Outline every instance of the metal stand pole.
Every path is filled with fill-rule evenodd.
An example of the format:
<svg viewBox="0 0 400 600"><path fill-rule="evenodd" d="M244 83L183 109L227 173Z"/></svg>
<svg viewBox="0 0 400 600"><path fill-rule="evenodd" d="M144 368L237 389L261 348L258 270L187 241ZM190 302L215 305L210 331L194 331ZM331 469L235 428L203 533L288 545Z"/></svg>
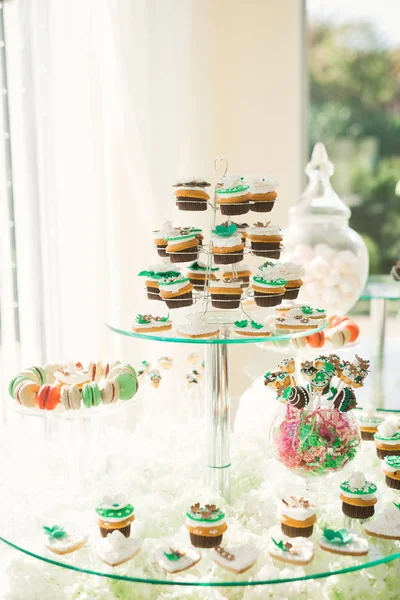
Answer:
<svg viewBox="0 0 400 600"><path fill-rule="evenodd" d="M373 358L374 359L373 370L373 392L374 396L373 403L377 408L383 408L384 400L383 370L385 343L386 317L386 300L382 298L371 298L371 318L373 325L376 342Z"/></svg>
<svg viewBox="0 0 400 600"><path fill-rule="evenodd" d="M224 344L209 344L206 350L206 418L208 455L209 485L228 502L230 502L230 411L228 384L228 347Z"/></svg>

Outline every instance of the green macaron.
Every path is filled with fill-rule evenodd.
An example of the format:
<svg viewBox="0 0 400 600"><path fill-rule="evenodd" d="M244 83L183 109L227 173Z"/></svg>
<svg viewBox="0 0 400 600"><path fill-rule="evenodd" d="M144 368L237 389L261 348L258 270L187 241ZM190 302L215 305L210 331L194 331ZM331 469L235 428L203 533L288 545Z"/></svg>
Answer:
<svg viewBox="0 0 400 600"><path fill-rule="evenodd" d="M100 404L101 398L100 390L96 382L85 383L82 389L82 395L83 403L85 407L90 408L94 406L98 406Z"/></svg>
<svg viewBox="0 0 400 600"><path fill-rule="evenodd" d="M18 385L24 381L31 382L34 380L32 378L25 375L18 374L11 380L8 389L9 394L14 400L15 396L15 391Z"/></svg>
<svg viewBox="0 0 400 600"><path fill-rule="evenodd" d="M42 367L38 366L33 366L26 369L24 370L27 371L31 371L37 379L40 386L44 384L45 383L47 378L45 372Z"/></svg>
<svg viewBox="0 0 400 600"><path fill-rule="evenodd" d="M136 394L137 390L137 384L136 371L135 373L135 377L125 372L123 372L118 374L115 379L118 383L120 392L119 397L122 400L128 400L132 398Z"/></svg>

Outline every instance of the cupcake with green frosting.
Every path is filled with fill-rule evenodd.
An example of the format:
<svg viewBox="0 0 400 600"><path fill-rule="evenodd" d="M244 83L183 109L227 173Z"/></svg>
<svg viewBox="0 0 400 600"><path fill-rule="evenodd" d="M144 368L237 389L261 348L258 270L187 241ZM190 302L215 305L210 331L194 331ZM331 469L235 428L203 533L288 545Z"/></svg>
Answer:
<svg viewBox="0 0 400 600"><path fill-rule="evenodd" d="M382 466L382 469L385 475L385 480L387 486L393 489L400 490L400 455L389 455L384 458Z"/></svg>
<svg viewBox="0 0 400 600"><path fill-rule="evenodd" d="M127 539L130 535L131 531L131 524L134 520L134 508L132 504L128 503L122 493L115 496L105 496L100 504L95 508L98 519L97 521L100 529L100 533L102 537L105 537L118 529Z"/></svg>
<svg viewBox="0 0 400 600"><path fill-rule="evenodd" d="M378 458L383 459L387 456L394 455L400 455L400 435L398 419L392 415L385 419L385 421L378 426L377 431L374 435L374 439Z"/></svg>
<svg viewBox="0 0 400 600"><path fill-rule="evenodd" d="M376 494L377 486L373 483L366 480L363 472L354 471L350 476L348 480L343 482L340 486L340 498L342 501L342 512L347 516L354 519L359 519L363 520L374 516L374 506L377 502Z"/></svg>
<svg viewBox="0 0 400 600"><path fill-rule="evenodd" d="M244 183L244 179L236 175L227 175L223 177L222 186L216 189L216 201L223 215L238 215L247 213L249 210L249 194L250 186Z"/></svg>
<svg viewBox="0 0 400 600"><path fill-rule="evenodd" d="M163 263L161 264L151 265L146 269L139 272L137 276L145 277L145 284L147 292L147 296L149 300L158 300L162 301L158 284L160 279L164 277L176 277L182 274L179 268L174 268L168 263Z"/></svg>
<svg viewBox="0 0 400 600"><path fill-rule="evenodd" d="M223 534L227 530L227 525L225 519L225 515L215 504L206 504L203 508L198 501L196 504L192 505L186 515L185 525L189 532L190 536L190 540L193 546L201 548L213 548L221 545Z"/></svg>
<svg viewBox="0 0 400 600"><path fill-rule="evenodd" d="M286 290L285 285L286 281L282 279L269 279L261 275L252 276L252 287L254 294L254 300L257 305L263 307L270 307L279 305L282 301Z"/></svg>

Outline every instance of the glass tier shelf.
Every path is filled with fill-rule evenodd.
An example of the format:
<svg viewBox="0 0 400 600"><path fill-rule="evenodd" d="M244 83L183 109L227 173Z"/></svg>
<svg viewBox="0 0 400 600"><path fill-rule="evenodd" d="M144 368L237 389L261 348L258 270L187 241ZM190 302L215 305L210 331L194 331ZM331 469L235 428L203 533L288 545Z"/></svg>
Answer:
<svg viewBox="0 0 400 600"><path fill-rule="evenodd" d="M375 275L369 277L365 288L359 300L372 300L377 299L393 301L400 301L400 285L398 282L394 281L392 277L388 275Z"/></svg>
<svg viewBox="0 0 400 600"><path fill-rule="evenodd" d="M148 484L140 474L140 462L133 459L141 443L135 440L136 434L109 429L105 437L109 449L106 469L102 463L95 474L90 466L80 479L54 453L53 440L45 440L37 445L37 459L32 459L26 479L33 485L28 489L20 477L9 479L11 471L19 473L26 457L19 447L17 439L3 441L7 446L8 458L2 453L1 465L3 476L0 485L3 515L8 515L1 525L0 540L13 549L37 560L75 572L106 578L111 583L116 581L159 586L146 597L158 598L163 586L196 587L246 587L310 581L372 568L386 563L390 564L400 558L400 542L367 536L358 522L351 523L341 512L339 483L348 477L349 470L312 482L299 478L286 470L269 454L267 441L259 437L260 429L256 427L255 436L248 432L242 439L247 451L249 442L253 448L251 475L243 465L233 483L239 503L222 507L226 510L228 529L224 535L223 546L232 549L243 544L253 544L259 553L256 564L244 573L235 575L214 564L211 559L212 550L201 550L202 558L198 564L181 573L165 574L154 560L155 549L165 545L179 548L190 547L188 534L183 524L188 498L196 499L199 488L202 496L211 492L194 477L187 479L190 468L188 460L179 471L172 465L174 485L170 490L161 474L164 468L163 460L153 468L155 483L146 491ZM105 565L98 556L96 548L99 538L94 510L96 494L105 487L103 477L117 486L128 477L126 483L131 492L136 514L131 535L143 540L141 553L133 559L115 568ZM297 567L276 561L269 556L267 549L271 537L283 539L276 512L279 499L288 493L305 494L317 504L317 520L311 540L315 545L315 557L308 566ZM364 557L341 556L322 551L318 546L322 527L348 528L369 540L369 554ZM398 502L400 492L387 488L373 442L362 442L362 446L353 468L364 471L368 479L378 485L376 512L377 517L394 501ZM64 556L55 555L44 547L42 525L59 524L90 534L85 548ZM50 459L40 473L35 470L43 458L42 451L53 456L53 465ZM242 452L238 447L233 454L233 460L243 460ZM130 446L122 465L121 450L128 442ZM137 593L139 599L141 588L129 587L131 594ZM261 415L262 427L267 425L266 415ZM154 494L161 505L151 505ZM166 460L171 458L170 450L166 449ZM194 432L188 432L184 444ZM119 464L119 473L113 473Z"/></svg>

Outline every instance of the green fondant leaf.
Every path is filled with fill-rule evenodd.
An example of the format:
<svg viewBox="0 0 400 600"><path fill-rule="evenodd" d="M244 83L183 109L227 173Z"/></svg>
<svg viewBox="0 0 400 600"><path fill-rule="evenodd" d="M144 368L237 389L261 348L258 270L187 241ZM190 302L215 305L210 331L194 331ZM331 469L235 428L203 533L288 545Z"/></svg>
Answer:
<svg viewBox="0 0 400 600"><path fill-rule="evenodd" d="M325 309L320 309L316 308L315 310L317 311L315 312L324 313L326 312Z"/></svg>
<svg viewBox="0 0 400 600"><path fill-rule="evenodd" d="M341 545L346 545L352 541L353 537L346 529L333 530L328 528L323 530L323 537L331 543Z"/></svg>
<svg viewBox="0 0 400 600"><path fill-rule="evenodd" d="M51 527L44 526L43 529L46 534L47 535L51 538L56 539L61 539L65 537L67 535L65 530L62 526L54 525Z"/></svg>
<svg viewBox="0 0 400 600"><path fill-rule="evenodd" d="M136 322L140 324L146 324L150 323L150 319L146 317L148 316L146 315L142 315L138 314L136 317Z"/></svg>
<svg viewBox="0 0 400 600"><path fill-rule="evenodd" d="M163 553L166 558L171 561L176 561L180 559L182 557L177 553L173 552L169 553L167 552L165 552Z"/></svg>
<svg viewBox="0 0 400 600"><path fill-rule="evenodd" d="M236 321L234 322L234 326L240 328L244 328L248 325L248 321L247 320L243 320L241 321Z"/></svg>
<svg viewBox="0 0 400 600"><path fill-rule="evenodd" d="M258 330L264 327L263 326L263 325L254 321L251 321L251 327Z"/></svg>
<svg viewBox="0 0 400 600"><path fill-rule="evenodd" d="M153 275L154 273L154 271L143 270L138 273L138 276L149 276L149 277Z"/></svg>
<svg viewBox="0 0 400 600"><path fill-rule="evenodd" d="M333 386L331 386L329 392L330 390L331 396L327 398L328 401L333 399L337 393L337 388Z"/></svg>
<svg viewBox="0 0 400 600"><path fill-rule="evenodd" d="M334 372L335 368L331 363L327 362L325 362L324 365L324 369L326 373L330 374Z"/></svg>
<svg viewBox="0 0 400 600"><path fill-rule="evenodd" d="M278 542L273 538L271 538L273 542L278 548L284 552L288 552L288 550L285 546L284 542L282 540Z"/></svg>
<svg viewBox="0 0 400 600"><path fill-rule="evenodd" d="M301 308L301 312L304 314L309 315L313 313L313 309L311 307L303 306Z"/></svg>
<svg viewBox="0 0 400 600"><path fill-rule="evenodd" d="M168 315L165 317L160 318L160 322L167 322L169 319L169 312Z"/></svg>
<svg viewBox="0 0 400 600"><path fill-rule="evenodd" d="M220 237L228 237L235 233L237 229L236 225L232 223L231 224L227 226L223 225L217 225L215 229L211 231L213 232L212 233L219 236Z"/></svg>
<svg viewBox="0 0 400 600"><path fill-rule="evenodd" d="M400 510L400 503L397 503L393 502L394 506Z"/></svg>

